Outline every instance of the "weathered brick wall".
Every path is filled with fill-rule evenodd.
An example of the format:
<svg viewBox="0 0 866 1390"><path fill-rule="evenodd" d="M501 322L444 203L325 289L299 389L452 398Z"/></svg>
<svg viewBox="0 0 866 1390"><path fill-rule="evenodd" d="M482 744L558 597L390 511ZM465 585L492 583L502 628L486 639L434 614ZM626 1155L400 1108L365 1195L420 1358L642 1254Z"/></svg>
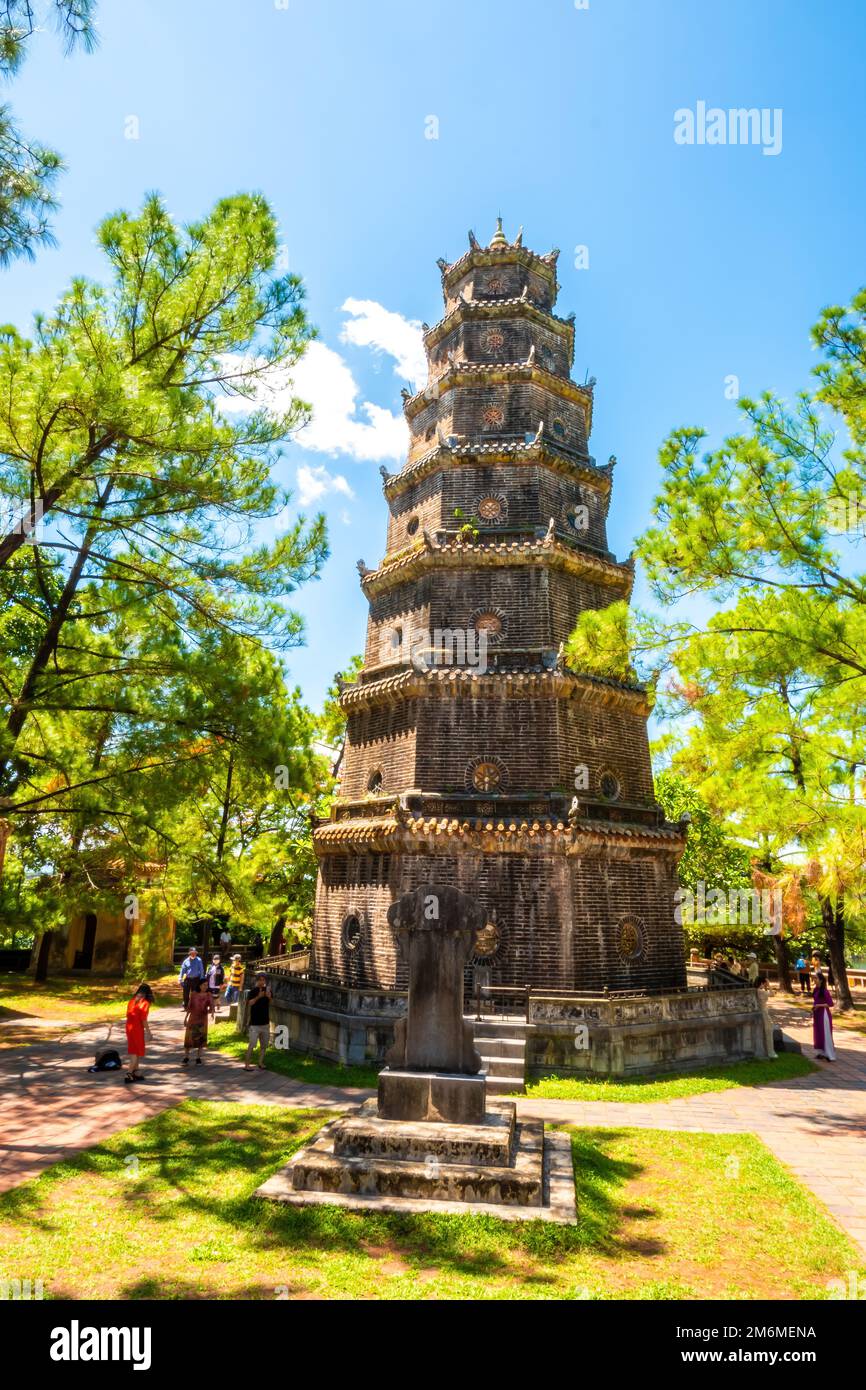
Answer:
<svg viewBox="0 0 866 1390"><path fill-rule="evenodd" d="M605 608L622 595L609 587L582 576L577 576L552 568L549 572L549 602L551 629L551 645L558 648L560 643L566 641L574 629L581 612L590 609Z"/></svg>
<svg viewBox="0 0 866 1390"><path fill-rule="evenodd" d="M601 852L582 858L540 852L535 855L465 853L460 855L348 856L324 861L318 898L315 970L327 977L371 987L404 988L406 981L387 922L387 906L403 893L425 883L454 886L477 897L500 932L499 951L489 962L492 985L569 989L679 988L686 982L681 933L673 921L673 890L669 861L656 857ZM643 938L642 958L628 962L620 954L620 924L627 915L638 920ZM342 939L342 923L349 912L362 921L361 941L355 950L347 948Z"/></svg>
<svg viewBox="0 0 866 1390"><path fill-rule="evenodd" d="M416 785L416 734L418 701L409 701L399 704L382 705L355 711L348 719L341 788L341 797L352 800L365 797L374 773L381 773L382 792L391 794Z"/></svg>
<svg viewBox="0 0 866 1390"><path fill-rule="evenodd" d="M496 364L526 362L534 345L538 364L566 378L569 371L569 348L565 334L543 326L528 318L498 316L494 318L457 323L451 331L443 335L430 356L431 380L437 380L449 368L449 356L455 361Z"/></svg>
<svg viewBox="0 0 866 1390"><path fill-rule="evenodd" d="M537 269L519 264L498 263L490 266L469 266L465 274L456 278L450 287L446 300L446 313L458 306L461 295L465 300L494 301L520 297L525 286L531 300L542 308L551 309L553 305L553 295L550 280Z"/></svg>
<svg viewBox="0 0 866 1390"><path fill-rule="evenodd" d="M553 787L558 780L559 762L556 738L556 704L549 699L526 700L450 698L419 702L416 773L420 788L424 790L451 792L467 790L467 771L471 760L481 758L497 758L503 763L506 775L503 790L538 792Z"/></svg>
<svg viewBox="0 0 866 1390"><path fill-rule="evenodd" d="M403 640L401 635L417 631L427 631L430 627L429 577L425 576L420 582L413 581L398 585L374 597L370 606L365 653L365 666L374 666L394 660L395 642L398 648Z"/></svg>
<svg viewBox="0 0 866 1390"><path fill-rule="evenodd" d="M587 453L587 440L582 405L554 396L540 385L530 381L516 381L499 385L464 386L443 392L439 405L448 414L453 432L460 436L477 437L534 433L542 420L548 435L581 454ZM488 414L492 410L500 412L494 424ZM450 430L442 428L446 436Z"/></svg>
<svg viewBox="0 0 866 1390"><path fill-rule="evenodd" d="M456 528L462 523L454 514L459 507L465 518L475 518L482 530L490 529L479 516L479 501L488 496L497 496L503 504L503 518L496 525L531 528L546 527L552 516L560 528L577 542L607 551L605 503L600 491L591 484L536 466L478 463L447 470L423 479L393 500L390 513L387 546L389 554L399 551L419 538L425 529L431 532ZM576 510L585 506L588 516Z"/></svg>
<svg viewBox="0 0 866 1390"><path fill-rule="evenodd" d="M558 747L560 752L559 778L564 785L571 788L575 781L575 768L583 764L588 770L589 788L575 791L580 799L600 799L600 779L605 772L612 772L621 785L621 800L630 803L653 805L654 799L651 764L645 720L641 716L622 709L573 699L567 702L557 702L559 725Z"/></svg>

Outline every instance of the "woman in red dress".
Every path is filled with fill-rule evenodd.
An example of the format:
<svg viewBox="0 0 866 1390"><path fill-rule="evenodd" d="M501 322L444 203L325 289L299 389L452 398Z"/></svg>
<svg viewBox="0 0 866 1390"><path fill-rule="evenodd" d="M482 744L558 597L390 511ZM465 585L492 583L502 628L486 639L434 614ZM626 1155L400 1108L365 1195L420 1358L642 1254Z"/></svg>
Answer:
<svg viewBox="0 0 866 1390"><path fill-rule="evenodd" d="M151 987L143 982L127 1005L126 1032L130 1064L125 1080L126 1084L140 1080L138 1069L141 1058L145 1055L145 1033L148 1040L153 1040L148 1021L148 1013L154 997Z"/></svg>

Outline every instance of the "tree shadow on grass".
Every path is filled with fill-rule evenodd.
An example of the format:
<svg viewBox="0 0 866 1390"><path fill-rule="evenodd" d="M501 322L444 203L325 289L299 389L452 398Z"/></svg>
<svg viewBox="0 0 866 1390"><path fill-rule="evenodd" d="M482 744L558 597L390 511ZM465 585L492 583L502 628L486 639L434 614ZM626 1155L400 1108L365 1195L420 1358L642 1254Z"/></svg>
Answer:
<svg viewBox="0 0 866 1390"><path fill-rule="evenodd" d="M124 1296L135 1298L213 1297L256 1298L277 1296L249 1281L258 1254L278 1252L289 1264L288 1297L306 1295L309 1289L301 1283L291 1292L291 1263L312 1251L363 1256L371 1245L402 1259L410 1274L431 1270L468 1278L508 1276L546 1288L553 1283L550 1270L573 1254L622 1254L622 1223L635 1217L622 1202L622 1187L643 1171L641 1164L613 1156L612 1149L622 1131L570 1129L577 1193L577 1223L563 1227L541 1220L511 1222L485 1215L352 1213L335 1206L291 1207L253 1197L258 1185L285 1164L333 1113L191 1100L167 1110L46 1171L40 1178L0 1196L0 1221L23 1218L49 1232L59 1228L51 1206L53 1190L74 1179L94 1178L90 1203L106 1202L106 1220L139 1231L143 1223L177 1223L181 1251L187 1238L187 1214L205 1211L218 1261L220 1241L237 1243L240 1233L247 1278L234 1290L208 1292L208 1251L204 1251L201 1286L181 1275L143 1276L130 1283ZM371 1272L376 1272L377 1254L370 1255ZM190 1232L190 1255L197 1243Z"/></svg>

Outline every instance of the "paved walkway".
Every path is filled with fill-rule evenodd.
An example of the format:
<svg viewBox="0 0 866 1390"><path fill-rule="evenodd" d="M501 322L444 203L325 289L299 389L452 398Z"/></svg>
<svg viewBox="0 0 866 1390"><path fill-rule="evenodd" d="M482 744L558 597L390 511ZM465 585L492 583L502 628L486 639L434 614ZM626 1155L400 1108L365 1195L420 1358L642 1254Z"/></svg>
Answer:
<svg viewBox="0 0 866 1390"><path fill-rule="evenodd" d="M181 1010L163 1009L152 1014L153 1044L149 1047L146 1082L127 1087L121 1073L94 1075L87 1072L96 1044L105 1037L105 1024L81 1029L52 1044L0 1051L0 1191L27 1180L51 1164L188 1098L338 1109L358 1104L370 1091L306 1085L271 1072L245 1072L239 1060L211 1051L202 1066L180 1066ZM547 1101L528 1098L517 1101L521 1115L553 1122L608 1127L641 1127L715 1133L753 1132L810 1188L866 1255L866 1037L842 1028L836 1030L837 1062L818 1062L819 1072L759 1088L744 1088L670 1101L628 1103ZM808 1015L776 1000L773 1011L786 1032L802 1041L807 1055L812 1056Z"/></svg>
<svg viewBox="0 0 866 1390"><path fill-rule="evenodd" d="M267 1071L245 1072L242 1062L215 1051L207 1052L202 1065L181 1066L182 1010L167 1008L152 1012L151 1027L154 1038L142 1069L145 1081L126 1086L123 1072L88 1074L96 1046L106 1038L106 1024L85 1026L52 1044L0 1050L0 1192L38 1175L44 1168L186 1099L280 1104L300 1108L343 1108L357 1104L372 1093L364 1089L309 1086ZM122 1022L114 1031L112 1039L125 1059L125 1034Z"/></svg>

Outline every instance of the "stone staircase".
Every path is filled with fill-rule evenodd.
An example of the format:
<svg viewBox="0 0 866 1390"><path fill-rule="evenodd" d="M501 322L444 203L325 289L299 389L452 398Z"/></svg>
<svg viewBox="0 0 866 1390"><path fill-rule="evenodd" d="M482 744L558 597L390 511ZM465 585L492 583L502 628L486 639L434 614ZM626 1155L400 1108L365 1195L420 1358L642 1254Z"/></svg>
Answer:
<svg viewBox="0 0 866 1390"><path fill-rule="evenodd" d="M476 1049L481 1056L486 1077L488 1096L498 1096L525 1092L526 1023L523 1018L490 1017L479 1020L468 1014L466 1019L472 1024Z"/></svg>

